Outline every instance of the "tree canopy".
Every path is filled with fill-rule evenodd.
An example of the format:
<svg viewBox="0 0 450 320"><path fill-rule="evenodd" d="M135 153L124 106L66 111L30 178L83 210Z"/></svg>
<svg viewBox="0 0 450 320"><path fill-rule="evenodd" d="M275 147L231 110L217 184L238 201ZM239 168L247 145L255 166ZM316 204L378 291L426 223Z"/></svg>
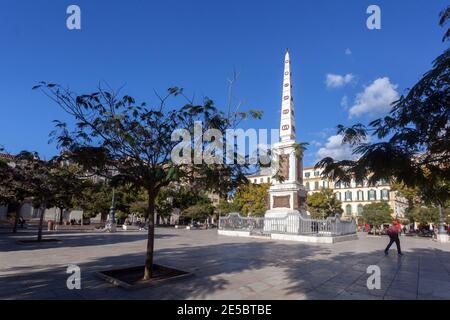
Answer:
<svg viewBox="0 0 450 320"><path fill-rule="evenodd" d="M393 211L387 202L377 202L368 204L363 207L362 217L364 221L370 225L379 226L385 223L390 223L393 219L391 215Z"/></svg>
<svg viewBox="0 0 450 320"><path fill-rule="evenodd" d="M240 213L245 216L263 216L267 209L268 211L267 204L268 190L270 187L269 183L258 184L248 183L242 185L238 187L235 194L233 198L233 203L235 207L239 209Z"/></svg>
<svg viewBox="0 0 450 320"><path fill-rule="evenodd" d="M308 209L310 212L313 218L324 218L337 215L335 214L342 214L343 211L341 206L342 202L338 200L332 190L333 189L325 188L318 192L314 192L312 195L308 195L307 200Z"/></svg>

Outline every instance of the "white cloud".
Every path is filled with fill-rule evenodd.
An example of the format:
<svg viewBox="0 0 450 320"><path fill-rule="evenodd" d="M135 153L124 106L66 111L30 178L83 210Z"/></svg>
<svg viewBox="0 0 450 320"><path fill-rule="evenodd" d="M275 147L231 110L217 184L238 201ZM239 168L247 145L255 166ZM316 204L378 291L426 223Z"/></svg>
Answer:
<svg viewBox="0 0 450 320"><path fill-rule="evenodd" d="M340 103L341 107L345 109L346 111L348 108L348 98L346 94L345 96L343 96Z"/></svg>
<svg viewBox="0 0 450 320"><path fill-rule="evenodd" d="M321 159L326 157L330 157L336 160L346 160L355 158L352 152L352 148L347 144L342 145L343 135L334 135L329 137L324 147L320 148L317 152L317 156Z"/></svg>
<svg viewBox="0 0 450 320"><path fill-rule="evenodd" d="M348 47L345 51L346 56L347 55L351 55L352 53L352 52Z"/></svg>
<svg viewBox="0 0 450 320"><path fill-rule="evenodd" d="M315 147L321 147L322 145L322 143L316 140L312 140L308 143L311 145Z"/></svg>
<svg viewBox="0 0 450 320"><path fill-rule="evenodd" d="M388 113L391 109L391 103L398 99L399 97L397 90L398 85L391 83L388 77L376 79L374 82L364 89L364 91L357 94L354 105L349 110L349 118L360 116L366 114L373 116Z"/></svg>
<svg viewBox="0 0 450 320"><path fill-rule="evenodd" d="M351 74L342 75L334 74L327 74L325 83L328 88L338 88L343 86L351 82L354 78L355 77Z"/></svg>

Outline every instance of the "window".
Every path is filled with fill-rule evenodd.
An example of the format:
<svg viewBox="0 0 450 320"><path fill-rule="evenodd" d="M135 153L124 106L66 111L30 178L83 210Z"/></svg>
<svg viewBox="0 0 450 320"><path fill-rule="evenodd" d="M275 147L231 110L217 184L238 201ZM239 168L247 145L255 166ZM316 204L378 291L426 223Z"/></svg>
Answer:
<svg viewBox="0 0 450 320"><path fill-rule="evenodd" d="M263 178L260 178L260 182L263 183Z"/></svg>
<svg viewBox="0 0 450 320"><path fill-rule="evenodd" d="M362 215L363 211L363 207L360 203L357 207L357 211L358 215Z"/></svg>
<svg viewBox="0 0 450 320"><path fill-rule="evenodd" d="M268 183L270 183L270 177L268 177L267 180Z"/></svg>
<svg viewBox="0 0 450 320"><path fill-rule="evenodd" d="M310 177L310 172L306 172L305 175L306 178Z"/></svg>
<svg viewBox="0 0 450 320"><path fill-rule="evenodd" d="M389 191L388 189L385 189L381 190L381 199L384 200L388 201L389 199Z"/></svg>
<svg viewBox="0 0 450 320"><path fill-rule="evenodd" d="M362 180L356 180L356 187L363 187L364 184Z"/></svg>
<svg viewBox="0 0 450 320"><path fill-rule="evenodd" d="M254 179L254 183L257 183L257 179Z"/></svg>
<svg viewBox="0 0 450 320"><path fill-rule="evenodd" d="M351 191L347 191L346 193L345 191L345 201L352 201L352 193Z"/></svg>
<svg viewBox="0 0 450 320"><path fill-rule="evenodd" d="M327 181L323 181L322 183L322 187L324 188L328 188L328 182Z"/></svg>
<svg viewBox="0 0 450 320"><path fill-rule="evenodd" d="M335 184L335 188L341 188L341 182L336 182Z"/></svg>
<svg viewBox="0 0 450 320"><path fill-rule="evenodd" d="M380 180L380 184L383 185L389 185L389 183L388 179L384 178Z"/></svg>
<svg viewBox="0 0 450 320"><path fill-rule="evenodd" d="M319 189L319 181L315 181L314 185L314 189L317 190Z"/></svg>
<svg viewBox="0 0 450 320"><path fill-rule="evenodd" d="M343 183L344 187L345 188L349 188L350 187L350 183L349 182L345 182Z"/></svg>
<svg viewBox="0 0 450 320"><path fill-rule="evenodd" d="M346 215L351 216L352 214L352 208L350 204L349 204L345 207L345 211Z"/></svg>
<svg viewBox="0 0 450 320"><path fill-rule="evenodd" d="M364 201L364 195L363 191L359 190L357 192L357 200L360 201Z"/></svg>
<svg viewBox="0 0 450 320"><path fill-rule="evenodd" d="M341 200L341 194L342 193L338 192L336 194L335 192L336 198L336 199Z"/></svg>
<svg viewBox="0 0 450 320"><path fill-rule="evenodd" d="M368 193L368 199L369 201L373 201L376 200L376 191L372 189L373 190L369 190Z"/></svg>
<svg viewBox="0 0 450 320"><path fill-rule="evenodd" d="M310 183L308 182L307 181L305 186L306 190L310 190Z"/></svg>
<svg viewBox="0 0 450 320"><path fill-rule="evenodd" d="M320 172L319 171L315 171L314 174L314 176L319 176L320 174Z"/></svg>

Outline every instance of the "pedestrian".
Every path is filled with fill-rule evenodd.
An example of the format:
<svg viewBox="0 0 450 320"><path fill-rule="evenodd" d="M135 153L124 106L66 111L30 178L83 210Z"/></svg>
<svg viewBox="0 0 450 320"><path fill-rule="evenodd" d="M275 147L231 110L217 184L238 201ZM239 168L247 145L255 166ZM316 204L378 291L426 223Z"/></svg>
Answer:
<svg viewBox="0 0 450 320"><path fill-rule="evenodd" d="M386 256L387 254L388 256L388 252L391 246L394 242L396 243L398 255L403 255L401 251L400 242L397 224L399 223L397 221L393 221L392 225L388 228L387 233L390 239L390 241L386 248L384 252Z"/></svg>
<svg viewBox="0 0 450 320"><path fill-rule="evenodd" d="M19 218L19 222L18 222L23 230L25 222L25 221L23 217L21 215Z"/></svg>

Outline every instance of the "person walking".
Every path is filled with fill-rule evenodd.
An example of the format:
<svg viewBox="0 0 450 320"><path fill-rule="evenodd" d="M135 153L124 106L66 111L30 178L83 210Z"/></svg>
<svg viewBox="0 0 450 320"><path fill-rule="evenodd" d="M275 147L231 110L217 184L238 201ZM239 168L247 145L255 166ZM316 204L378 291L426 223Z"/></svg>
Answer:
<svg viewBox="0 0 450 320"><path fill-rule="evenodd" d="M394 242L396 243L398 255L403 255L401 251L399 235L398 230L398 226L397 228L398 223L397 221L393 221L393 222L389 228L388 229L387 233L390 239L390 241L385 250L384 252L386 256L387 254L388 256L388 252L391 246Z"/></svg>

